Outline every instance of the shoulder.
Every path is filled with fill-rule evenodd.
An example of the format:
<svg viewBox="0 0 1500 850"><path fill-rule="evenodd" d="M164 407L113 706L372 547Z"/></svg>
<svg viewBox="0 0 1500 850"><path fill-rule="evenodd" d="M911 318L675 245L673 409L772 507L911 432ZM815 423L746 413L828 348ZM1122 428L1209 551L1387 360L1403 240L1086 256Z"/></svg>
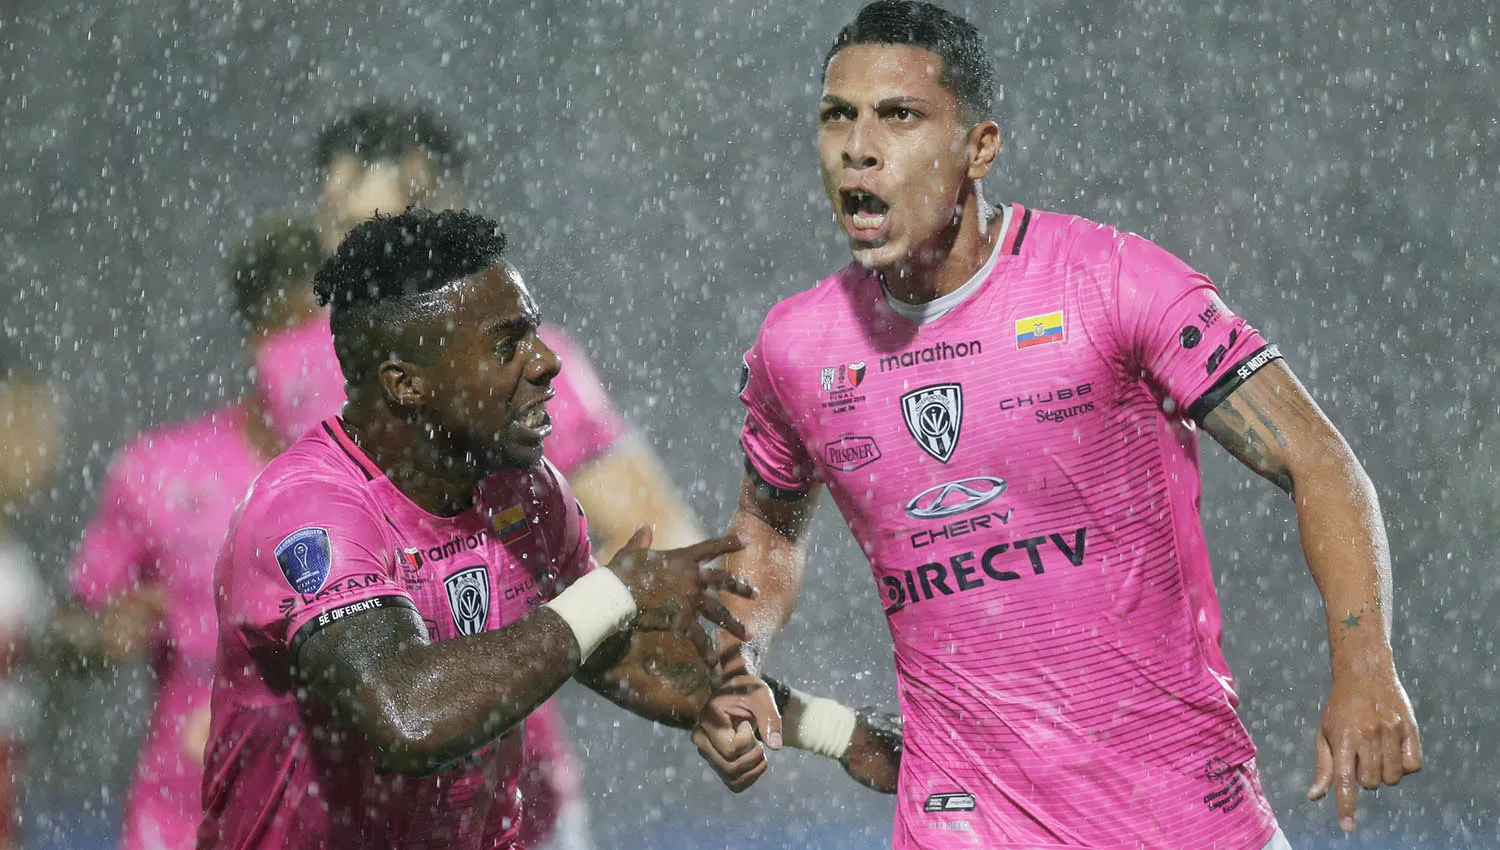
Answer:
<svg viewBox="0 0 1500 850"><path fill-rule="evenodd" d="M347 522L378 521L380 511L369 491L371 475L353 460L343 456L341 448L329 440L317 439L313 433L273 460L255 480L244 501L241 525L276 526L316 521L321 517Z"/></svg>
<svg viewBox="0 0 1500 850"><path fill-rule="evenodd" d="M1031 209L1025 211L1024 240L1019 251L1033 258L1050 260L1076 265L1097 265L1110 263L1128 239L1139 237L1121 230L1114 226L1071 214Z"/></svg>
<svg viewBox="0 0 1500 850"><path fill-rule="evenodd" d="M119 451L111 464L109 476L116 479L140 482L166 479L196 467L205 456L220 453L226 442L239 439L243 411L237 404L213 410L195 417L146 429L132 437Z"/></svg>
<svg viewBox="0 0 1500 850"><path fill-rule="evenodd" d="M1024 248L1034 263L1039 261L1077 283L1092 282L1091 291L1097 291L1108 299L1138 299L1176 281L1201 277L1184 261L1141 234L1073 215L1037 212L1032 219Z"/></svg>
<svg viewBox="0 0 1500 850"><path fill-rule="evenodd" d="M879 284L873 273L852 262L834 274L824 278L811 288L783 299L769 310L762 324L758 339L762 357L808 340L825 338L832 326L857 321L856 313L861 304L872 305L879 296Z"/></svg>

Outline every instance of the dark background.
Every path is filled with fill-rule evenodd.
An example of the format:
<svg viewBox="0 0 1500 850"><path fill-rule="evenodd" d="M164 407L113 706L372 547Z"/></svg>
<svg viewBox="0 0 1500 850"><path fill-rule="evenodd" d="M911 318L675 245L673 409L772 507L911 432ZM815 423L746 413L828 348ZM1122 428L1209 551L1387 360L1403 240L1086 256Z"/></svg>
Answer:
<svg viewBox="0 0 1500 850"><path fill-rule="evenodd" d="M57 377L69 397L69 455L58 483L19 523L54 581L93 504L107 458L135 431L219 405L247 386L221 279L223 251L257 214L311 200L310 140L322 119L371 96L424 98L468 129L472 206L502 221L548 314L584 339L615 399L660 451L711 527L727 520L739 477L737 363L768 307L848 261L818 184L812 138L821 51L860 4L658 0L563 2L9 2L0 3L0 313L4 334ZM1304 568L1288 500L1207 445L1203 512L1226 610L1226 642L1272 801L1296 847L1500 847L1494 621L1497 611L1496 362L1497 91L1495 13L1488 3L1182 3L1026 0L948 4L982 25L999 68L1004 150L987 188L990 198L1087 216L1146 234L1216 279L1230 304L1267 332L1354 445L1382 495L1395 563L1398 660L1422 724L1428 769L1396 789L1362 795L1361 832L1344 841L1330 804L1308 804L1313 730L1329 678L1319 598ZM832 763L788 753L751 793L734 798L712 781L684 734L653 728L580 692L568 691L600 847L883 847L890 826L890 800L847 784ZM144 672L44 685L28 786L34 846L95 846L111 835L146 705ZM888 639L865 564L830 505L822 512L805 600L774 662L781 673L854 703L895 704Z"/></svg>

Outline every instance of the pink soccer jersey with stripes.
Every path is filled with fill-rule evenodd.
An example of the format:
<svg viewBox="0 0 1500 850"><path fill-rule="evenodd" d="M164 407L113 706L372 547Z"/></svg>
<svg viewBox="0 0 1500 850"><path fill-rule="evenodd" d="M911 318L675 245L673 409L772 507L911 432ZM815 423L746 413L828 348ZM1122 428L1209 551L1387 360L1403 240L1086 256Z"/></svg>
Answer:
<svg viewBox="0 0 1500 850"><path fill-rule="evenodd" d="M994 254L945 313L920 317L892 305L878 277L855 264L773 308L745 362L743 447L755 472L773 489L797 492L824 483L867 555L894 642L905 734L894 834L896 848L1261 848L1277 829L1255 773L1253 746L1235 711L1236 697L1219 643L1220 615L1199 518L1200 483L1194 423L1277 353L1255 329L1226 309L1210 281L1149 241L1083 219L1009 206Z"/></svg>
<svg viewBox="0 0 1500 850"><path fill-rule="evenodd" d="M97 609L142 586L158 587L167 597L166 623L154 641L152 660L158 691L125 804L121 846L125 850L180 850L194 846L201 813L202 767L186 733L197 712L209 705L215 644L212 571L232 515L264 464L245 436L245 406L232 404L184 422L151 429L132 440L111 465L96 513L85 531L69 570L69 583L77 600ZM342 407L344 393L326 316L270 335L256 348L256 389L273 430L290 443ZM582 352L556 329L546 328L547 340L564 359L564 371L552 382L557 394L549 406L556 433L546 441L546 457L565 474L609 451L627 429ZM531 817L524 822L528 846L546 837L560 807L580 797L578 772L555 702L549 700L528 719L527 747L536 754L521 783Z"/></svg>
<svg viewBox="0 0 1500 850"><path fill-rule="evenodd" d="M356 734L338 732L324 705L301 701L294 664L300 643L329 624L378 609L407 608L421 616L431 640L440 641L506 627L528 614L593 566L583 515L561 475L545 461L527 470L504 470L481 483L473 507L454 517L433 516L410 502L352 441L337 418L322 422L263 472L233 521L215 572L219 629L213 700L213 727L207 759L199 847L395 848L520 848L524 726L430 777L409 777L382 772L372 749Z"/></svg>

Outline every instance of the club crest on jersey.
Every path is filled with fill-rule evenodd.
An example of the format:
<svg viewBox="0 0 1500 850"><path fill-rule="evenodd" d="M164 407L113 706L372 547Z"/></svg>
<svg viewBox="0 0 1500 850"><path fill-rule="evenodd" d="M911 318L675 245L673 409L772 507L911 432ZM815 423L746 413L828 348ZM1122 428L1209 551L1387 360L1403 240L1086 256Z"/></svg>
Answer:
<svg viewBox="0 0 1500 850"><path fill-rule="evenodd" d="M1016 346L1019 350L1046 344L1059 343L1065 341L1064 311L1059 310L1048 313L1019 319L1015 322L1016 336Z"/></svg>
<svg viewBox="0 0 1500 850"><path fill-rule="evenodd" d="M530 532L529 522L524 509L519 503L491 516L491 524L498 538L503 545L513 543L528 536Z"/></svg>
<svg viewBox="0 0 1500 850"><path fill-rule="evenodd" d="M859 386L863 381L867 372L867 367L865 361L859 361L832 367L825 367L820 370L820 383L824 393L848 392Z"/></svg>
<svg viewBox="0 0 1500 850"><path fill-rule="evenodd" d="M444 581L455 626L461 635L472 635L484 631L487 625L490 605L490 583L486 566L480 565L461 570L447 577Z"/></svg>
<svg viewBox="0 0 1500 850"><path fill-rule="evenodd" d="M310 527L300 529L287 536L276 546L274 553L283 575L294 590L305 595L315 594L323 588L327 581L331 567L331 546L328 531L320 527Z"/></svg>
<svg viewBox="0 0 1500 850"><path fill-rule="evenodd" d="M963 415L962 386L956 382L926 386L907 393L900 399L905 422L910 433L923 450L943 464L951 459L960 435Z"/></svg>
<svg viewBox="0 0 1500 850"><path fill-rule="evenodd" d="M410 571L416 571L421 569L423 565L422 550L419 548L398 548L397 551L398 558L404 567Z"/></svg>

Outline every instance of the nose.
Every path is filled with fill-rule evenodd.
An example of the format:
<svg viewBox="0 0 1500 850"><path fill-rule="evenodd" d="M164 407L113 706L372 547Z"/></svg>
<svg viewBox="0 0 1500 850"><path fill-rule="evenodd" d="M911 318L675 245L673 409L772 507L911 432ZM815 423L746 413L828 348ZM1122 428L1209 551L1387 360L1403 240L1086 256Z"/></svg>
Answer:
<svg viewBox="0 0 1500 850"><path fill-rule="evenodd" d="M860 170L879 167L880 158L873 128L870 122L861 117L852 121L846 136L842 155L843 167Z"/></svg>
<svg viewBox="0 0 1500 850"><path fill-rule="evenodd" d="M532 383L542 385L549 384L559 374L562 364L560 356L544 342L539 335L533 335L531 348L531 356L524 373L527 380Z"/></svg>

